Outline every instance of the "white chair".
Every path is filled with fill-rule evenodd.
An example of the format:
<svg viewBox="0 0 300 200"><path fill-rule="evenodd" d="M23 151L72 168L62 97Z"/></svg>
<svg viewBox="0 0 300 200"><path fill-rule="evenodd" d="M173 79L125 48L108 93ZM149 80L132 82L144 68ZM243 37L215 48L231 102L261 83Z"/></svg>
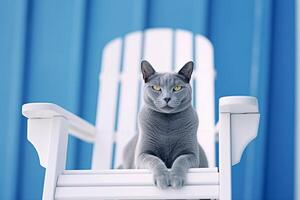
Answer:
<svg viewBox="0 0 300 200"><path fill-rule="evenodd" d="M58 199L186 199L212 198L224 200L231 200L231 166L238 163L245 148L250 141L256 137L259 121L258 103L255 97L238 96L232 97L224 97L219 100L219 113L218 138L216 134L214 102L215 104L214 88L215 73L213 59L213 48L210 42L204 37L200 35L194 35L190 32L182 30L162 29L147 29L149 30L130 33L123 38L117 38L106 45L103 52L102 66L99 78L99 90L96 127L75 115L54 104L48 103L31 103L23 105L22 112L28 119L28 139L34 146L38 154L42 166L46 168L43 196L43 200ZM193 88L193 103L199 115L198 139L207 154L209 164L209 168L190 169L187 176L187 184L181 189L177 190L173 189L161 190L154 186L151 173L147 170L128 170L110 169L119 165L122 161L122 149L127 142L136 132L136 124L137 114L142 102L142 82L140 70L141 59L145 59L151 62L157 71L168 71L177 70L187 61L194 60L196 65L191 83ZM65 170L68 134L94 144L92 166L92 170ZM219 167L215 167L215 147L216 137L219 143ZM178 69L172 69L173 65Z"/></svg>

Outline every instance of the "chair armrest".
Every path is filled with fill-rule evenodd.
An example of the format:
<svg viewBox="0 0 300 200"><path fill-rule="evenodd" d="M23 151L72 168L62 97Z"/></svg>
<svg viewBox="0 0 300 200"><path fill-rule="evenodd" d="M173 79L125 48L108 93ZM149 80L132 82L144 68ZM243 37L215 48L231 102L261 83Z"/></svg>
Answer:
<svg viewBox="0 0 300 200"><path fill-rule="evenodd" d="M221 97L219 101L219 105L220 113L230 113L234 114L234 113L238 114L237 113L243 114L241 113L258 113L258 103L256 97L250 96L228 96L224 97Z"/></svg>
<svg viewBox="0 0 300 200"><path fill-rule="evenodd" d="M257 136L260 116L258 106L258 102L256 98L251 96L229 96L220 98L219 105L220 119L222 115L228 116L228 119L226 127L229 127L231 142L230 140L231 146L231 161L232 165L238 164L247 145ZM219 140L226 140L226 138L219 136ZM224 125L219 128L224 128ZM222 132L220 129L220 135Z"/></svg>
<svg viewBox="0 0 300 200"><path fill-rule="evenodd" d="M257 100L255 97L247 96L227 96L225 97L221 97L219 103L219 104L220 113L227 113L236 114L241 113L239 114L254 113L258 113L258 105ZM219 139L219 122L217 122L215 126L215 130L216 140L217 142Z"/></svg>
<svg viewBox="0 0 300 200"><path fill-rule="evenodd" d="M22 106L22 114L29 119L46 119L53 118L59 116L63 117L67 120L68 124L68 129L71 134L79 138L88 142L94 142L96 135L97 130L93 125L72 113L55 104L49 103L27 103Z"/></svg>

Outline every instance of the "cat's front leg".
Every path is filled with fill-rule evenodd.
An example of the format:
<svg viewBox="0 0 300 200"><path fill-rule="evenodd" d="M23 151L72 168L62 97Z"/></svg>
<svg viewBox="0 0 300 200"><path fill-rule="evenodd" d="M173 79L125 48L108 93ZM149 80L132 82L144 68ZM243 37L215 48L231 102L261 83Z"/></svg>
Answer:
<svg viewBox="0 0 300 200"><path fill-rule="evenodd" d="M186 180L186 173L188 172L189 168L198 167L199 165L199 160L196 155L192 154L186 154L179 156L174 162L170 171L170 184L172 187L177 189L182 187L184 184Z"/></svg>
<svg viewBox="0 0 300 200"><path fill-rule="evenodd" d="M162 160L156 156L149 154L145 153L141 153L137 158L136 163L136 167L142 169L149 169L153 174L154 183L158 188L163 189L167 188L170 184L169 178L170 178L168 169L167 168Z"/></svg>

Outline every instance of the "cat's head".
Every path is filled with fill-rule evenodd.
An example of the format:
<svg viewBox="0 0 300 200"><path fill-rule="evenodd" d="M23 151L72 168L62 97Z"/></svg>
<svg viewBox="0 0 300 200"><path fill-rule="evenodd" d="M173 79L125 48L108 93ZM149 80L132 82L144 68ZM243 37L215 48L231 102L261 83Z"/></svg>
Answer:
<svg viewBox="0 0 300 200"><path fill-rule="evenodd" d="M189 84L193 70L193 65L194 65L192 61L188 62L180 69L178 73L157 73L150 63L146 61L142 61L141 65L141 69L145 83L144 92L144 103L152 109L162 113L176 113L184 110L191 105L192 92L190 84Z"/></svg>

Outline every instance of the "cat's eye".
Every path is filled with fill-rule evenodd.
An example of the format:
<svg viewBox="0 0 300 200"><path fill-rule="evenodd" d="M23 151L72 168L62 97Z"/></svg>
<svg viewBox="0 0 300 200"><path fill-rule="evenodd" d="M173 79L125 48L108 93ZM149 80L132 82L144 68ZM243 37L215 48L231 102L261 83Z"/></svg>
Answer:
<svg viewBox="0 0 300 200"><path fill-rule="evenodd" d="M154 85L152 86L153 90L157 91L161 91L161 87L158 85Z"/></svg>
<svg viewBox="0 0 300 200"><path fill-rule="evenodd" d="M180 91L182 88L182 86L178 85L177 85L172 89L175 91Z"/></svg>

